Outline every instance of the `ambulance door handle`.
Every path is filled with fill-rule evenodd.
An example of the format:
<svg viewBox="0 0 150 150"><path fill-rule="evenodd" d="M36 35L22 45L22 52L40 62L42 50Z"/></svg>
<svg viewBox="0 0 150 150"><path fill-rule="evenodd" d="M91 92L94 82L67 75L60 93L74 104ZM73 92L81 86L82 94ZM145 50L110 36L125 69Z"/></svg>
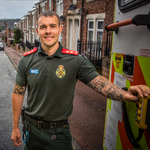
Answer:
<svg viewBox="0 0 150 150"><path fill-rule="evenodd" d="M131 66L131 62L127 61L124 61L124 64L128 66Z"/></svg>

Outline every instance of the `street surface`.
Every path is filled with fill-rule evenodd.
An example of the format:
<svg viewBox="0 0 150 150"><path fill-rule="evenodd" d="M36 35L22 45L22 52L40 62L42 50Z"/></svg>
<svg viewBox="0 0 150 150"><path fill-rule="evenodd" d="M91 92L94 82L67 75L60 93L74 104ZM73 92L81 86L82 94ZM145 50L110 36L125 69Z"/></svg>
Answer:
<svg viewBox="0 0 150 150"><path fill-rule="evenodd" d="M74 150L103 150L103 139L104 127L106 107L106 98L87 86L83 83L79 81L77 81L77 83L74 96L74 106L73 113L69 119L70 126L72 137L73 135L73 142L72 142ZM0 102L0 130L1 134L0 141L0 150L23 150L23 146L22 146L18 148L14 147L12 141L11 142L12 122L12 109L11 96L13 89L15 81L16 71L14 67L17 67L19 61L23 54L22 52L13 49L9 47L5 46L5 50L6 54L2 52L0 54L0 73L1 77L0 79L1 83ZM20 129L22 132L22 126L20 121ZM25 95L24 106L26 103L26 97ZM13 65L11 64L14 63Z"/></svg>
<svg viewBox="0 0 150 150"><path fill-rule="evenodd" d="M11 97L15 81L16 71L12 64L5 53L0 51L0 90L1 88L0 93L0 150L23 150L23 144L22 146L18 148L13 146L13 142L11 141L12 123L12 106ZM22 132L22 126L20 121L20 128Z"/></svg>

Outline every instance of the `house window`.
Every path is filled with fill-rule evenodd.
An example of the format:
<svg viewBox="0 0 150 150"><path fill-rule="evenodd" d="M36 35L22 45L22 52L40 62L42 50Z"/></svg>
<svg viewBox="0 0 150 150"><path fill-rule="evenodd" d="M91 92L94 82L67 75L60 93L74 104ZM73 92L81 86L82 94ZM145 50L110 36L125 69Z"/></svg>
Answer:
<svg viewBox="0 0 150 150"><path fill-rule="evenodd" d="M49 10L51 10L51 0L49 0Z"/></svg>
<svg viewBox="0 0 150 150"><path fill-rule="evenodd" d="M92 20L88 20L88 41L93 41L94 39L93 40L94 30L94 21Z"/></svg>
<svg viewBox="0 0 150 150"><path fill-rule="evenodd" d="M57 11L56 11L58 15L62 15L63 13L63 0L57 0L56 3L57 7Z"/></svg>
<svg viewBox="0 0 150 150"><path fill-rule="evenodd" d="M101 44L102 44L103 34L103 20L97 20L96 33L96 41Z"/></svg>
<svg viewBox="0 0 150 150"><path fill-rule="evenodd" d="M96 54L96 49L101 47L102 46L103 34L103 20L98 20L94 19L92 20L88 20L88 36L87 40L88 44L87 47L88 45L88 51L90 51L90 46L91 46L91 50L94 50ZM93 44L96 42L98 44ZM91 42L91 45L90 44Z"/></svg>
<svg viewBox="0 0 150 150"><path fill-rule="evenodd" d="M94 20L88 20L88 39L87 37L88 41L93 41L102 42L103 32L103 20L95 20L95 23ZM96 27L95 25L96 22Z"/></svg>

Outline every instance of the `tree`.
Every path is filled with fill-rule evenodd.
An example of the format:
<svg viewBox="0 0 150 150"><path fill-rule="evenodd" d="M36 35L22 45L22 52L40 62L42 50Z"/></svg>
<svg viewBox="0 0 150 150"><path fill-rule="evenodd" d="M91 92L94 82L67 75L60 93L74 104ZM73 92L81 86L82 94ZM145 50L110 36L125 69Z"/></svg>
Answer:
<svg viewBox="0 0 150 150"><path fill-rule="evenodd" d="M14 45L16 43L20 43L20 39L24 38L23 37L23 33L21 29L17 27L18 28L16 28L13 30L14 34L13 39L14 37Z"/></svg>
<svg viewBox="0 0 150 150"><path fill-rule="evenodd" d="M5 38L4 36L1 37L3 41Z"/></svg>

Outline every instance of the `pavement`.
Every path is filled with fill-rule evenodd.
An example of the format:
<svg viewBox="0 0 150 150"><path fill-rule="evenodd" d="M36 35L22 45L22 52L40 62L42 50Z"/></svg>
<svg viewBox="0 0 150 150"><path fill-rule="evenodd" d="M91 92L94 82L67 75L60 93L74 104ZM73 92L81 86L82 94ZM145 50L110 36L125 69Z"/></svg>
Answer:
<svg viewBox="0 0 150 150"><path fill-rule="evenodd" d="M104 124L105 120L106 104L106 98L103 96L99 94L92 89L87 86L83 83L79 81L77 81L77 83L74 96L74 107L73 112L70 118L69 119L71 133L73 137L72 145L74 150L103 150L103 140ZM13 49L7 46L5 46L5 53L8 57L9 59L12 63L14 67L15 68L12 69L14 73L13 79L15 78L16 71L15 73L14 69L17 69L17 66L21 57L23 56L23 52L16 50ZM9 97L10 101L11 97ZM0 148L0 150L4 150L2 149ZM12 88L11 90L8 91L12 91ZM14 80L13 80L13 81L14 84ZM9 108L11 107L10 105Z"/></svg>

